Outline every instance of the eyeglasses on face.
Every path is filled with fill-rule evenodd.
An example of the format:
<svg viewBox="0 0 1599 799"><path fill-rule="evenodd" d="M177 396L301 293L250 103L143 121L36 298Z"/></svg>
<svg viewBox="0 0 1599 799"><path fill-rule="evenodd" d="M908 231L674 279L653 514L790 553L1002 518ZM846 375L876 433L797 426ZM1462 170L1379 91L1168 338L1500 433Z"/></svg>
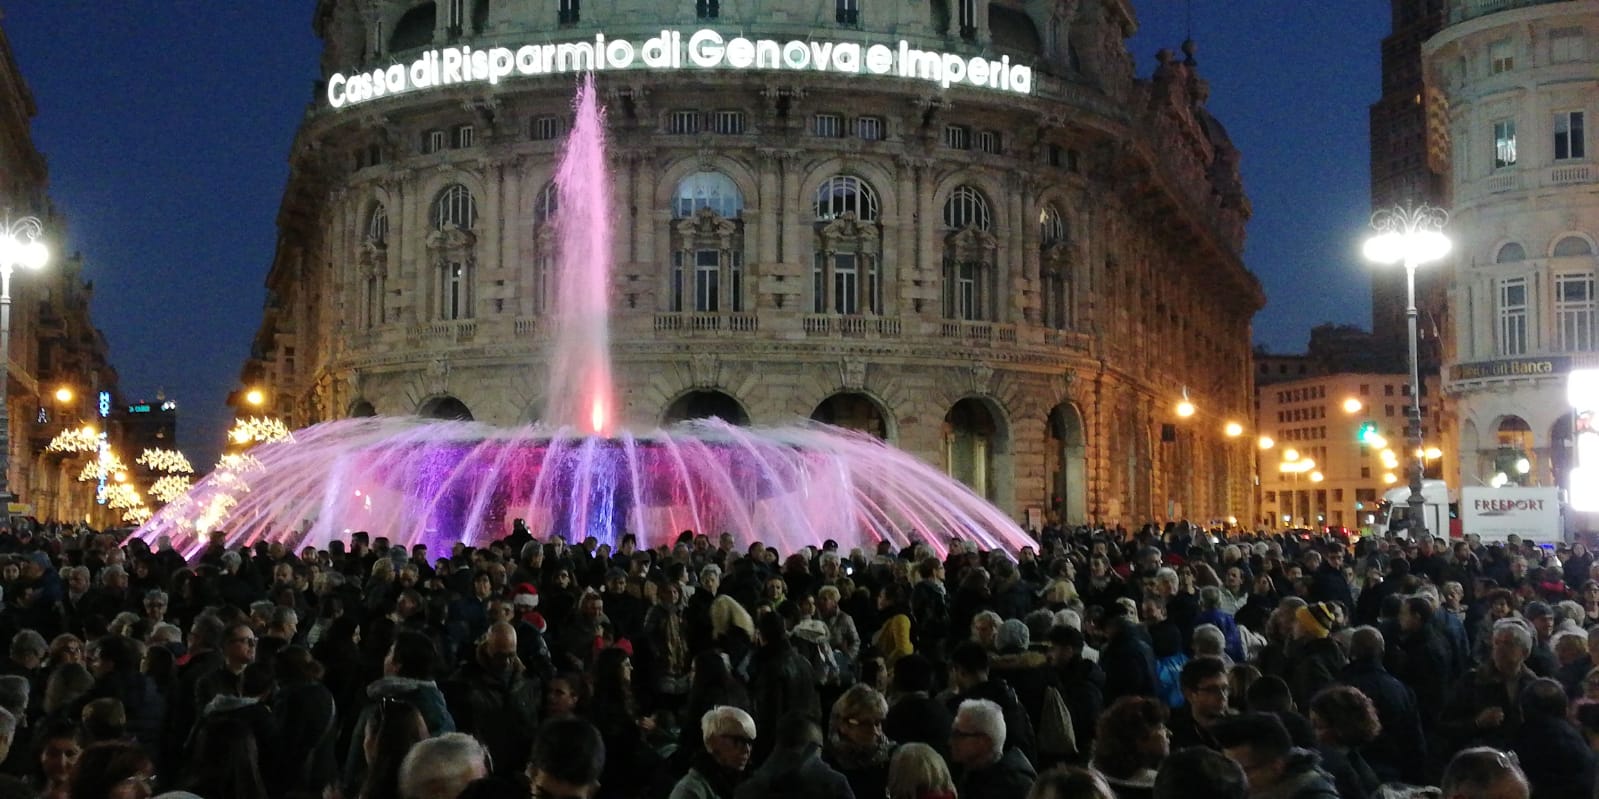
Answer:
<svg viewBox="0 0 1599 799"><path fill-rule="evenodd" d="M951 739L958 739L969 738L986 737L986 733L956 729L951 729L950 736Z"/></svg>
<svg viewBox="0 0 1599 799"><path fill-rule="evenodd" d="M730 743L741 748L753 748L756 739L747 736L727 734L720 736Z"/></svg>
<svg viewBox="0 0 1599 799"><path fill-rule="evenodd" d="M238 643L254 647L257 643L257 639L253 637L240 637L229 639L229 643Z"/></svg>

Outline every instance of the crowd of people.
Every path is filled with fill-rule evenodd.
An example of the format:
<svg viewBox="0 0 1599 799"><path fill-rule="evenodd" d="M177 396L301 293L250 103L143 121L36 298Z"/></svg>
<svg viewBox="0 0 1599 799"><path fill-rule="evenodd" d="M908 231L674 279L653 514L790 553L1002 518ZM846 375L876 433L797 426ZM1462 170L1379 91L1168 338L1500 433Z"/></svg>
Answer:
<svg viewBox="0 0 1599 799"><path fill-rule="evenodd" d="M159 794L217 799L478 799L530 795L538 799L824 797L835 799L1361 799L1423 795L1595 799L1599 723L1599 565L1584 546L1327 537L1210 531L1180 523L1126 530L1046 528L1020 553L982 552L963 540L842 551L831 541L788 553L688 531L659 547L536 539L519 521L505 539L437 552L359 533L321 549L264 542L231 549L218 534L189 561L168 545L69 528L0 533L0 639L11 642L0 672L0 799L144 799Z"/></svg>

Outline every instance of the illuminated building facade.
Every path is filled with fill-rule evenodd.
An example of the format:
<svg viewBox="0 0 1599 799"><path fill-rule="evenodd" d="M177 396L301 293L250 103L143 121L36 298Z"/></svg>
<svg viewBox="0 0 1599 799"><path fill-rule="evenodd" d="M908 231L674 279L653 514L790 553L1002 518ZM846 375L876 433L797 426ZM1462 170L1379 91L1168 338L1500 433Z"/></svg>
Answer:
<svg viewBox="0 0 1599 799"><path fill-rule="evenodd" d="M764 426L808 417L867 431L943 467L1022 521L1119 522L1252 516L1251 445L1222 431L1251 412L1250 321L1264 297L1239 257L1250 209L1238 176L1239 154L1204 105L1209 92L1190 57L1165 52L1150 79L1138 80L1124 42L1137 24L1126 0L937 0L923 5L824 0L615 4L321 0L313 23L325 43L322 83L295 142L262 324L242 380L267 392L269 410L297 425L361 414L416 414L514 424L535 421L558 386L542 385L550 332L554 160L568 125L575 74L594 62L608 112L616 217L612 344L623 422L636 430L706 414ZM1172 408L1185 388L1200 413L1180 420Z"/></svg>
<svg viewBox="0 0 1599 799"><path fill-rule="evenodd" d="M1457 423L1461 457L1455 485L1483 485L1504 474L1510 483L1563 486L1570 463L1571 416L1566 397L1566 374L1598 362L1596 269L1599 265L1599 178L1587 132L1599 93L1599 9L1593 2L1450 1L1444 28L1425 45L1427 81L1447 99L1451 165L1452 220L1447 231L1455 241L1444 384ZM1531 466L1523 475L1516 466L1524 457Z"/></svg>

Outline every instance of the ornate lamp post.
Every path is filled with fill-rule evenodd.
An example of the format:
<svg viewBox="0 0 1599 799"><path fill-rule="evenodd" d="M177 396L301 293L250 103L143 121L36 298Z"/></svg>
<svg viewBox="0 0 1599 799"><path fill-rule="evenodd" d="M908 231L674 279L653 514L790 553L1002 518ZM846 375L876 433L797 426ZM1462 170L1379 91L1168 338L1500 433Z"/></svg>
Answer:
<svg viewBox="0 0 1599 799"><path fill-rule="evenodd" d="M7 387L10 362L10 280L13 272L18 266L36 270L42 267L48 259L48 250L41 240L42 226L38 217L27 216L12 220L8 216L0 230L0 501L9 502L11 497L8 485L10 438Z"/></svg>
<svg viewBox="0 0 1599 799"><path fill-rule="evenodd" d="M1364 255L1368 260L1385 265L1403 263L1407 279L1407 320L1411 402L1407 411L1409 448L1414 456L1409 469L1409 504L1410 534L1414 540L1428 536L1424 512L1425 500L1422 494L1425 460L1418 452L1422 451L1419 368L1418 363L1418 314L1415 298L1415 272L1419 266L1445 257L1451 249L1451 240L1441 232L1448 220L1448 211L1424 204L1413 208L1398 207L1380 210L1372 214L1371 225L1378 232L1364 243Z"/></svg>

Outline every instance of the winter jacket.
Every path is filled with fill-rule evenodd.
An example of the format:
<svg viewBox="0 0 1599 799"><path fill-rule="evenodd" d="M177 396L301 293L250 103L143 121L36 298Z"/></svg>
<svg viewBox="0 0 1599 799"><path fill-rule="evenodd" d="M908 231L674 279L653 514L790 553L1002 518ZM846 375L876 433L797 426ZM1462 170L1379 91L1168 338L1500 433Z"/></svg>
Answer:
<svg viewBox="0 0 1599 799"><path fill-rule="evenodd" d="M845 776L821 760L819 747L812 745L800 750L778 749L733 793L736 799L856 799Z"/></svg>
<svg viewBox="0 0 1599 799"><path fill-rule="evenodd" d="M963 799L1014 799L1027 796L1037 778L1036 770L1026 756L1016 748L1006 750L997 762L982 768L964 770L957 781L957 795Z"/></svg>
<svg viewBox="0 0 1599 799"><path fill-rule="evenodd" d="M507 675L493 674L474 659L462 665L442 687L451 716L457 727L482 741L492 757L497 775L522 774L533 744L533 735L538 725L543 685L518 670Z"/></svg>
<svg viewBox="0 0 1599 799"><path fill-rule="evenodd" d="M1346 658L1336 643L1329 638L1320 638L1289 646L1286 675L1296 706L1308 708L1312 697L1323 688L1331 684L1346 664Z"/></svg>
<svg viewBox="0 0 1599 799"><path fill-rule="evenodd" d="M1297 748L1290 751L1284 771L1279 781L1273 786L1250 790L1248 799L1355 799L1351 797L1341 798L1331 776L1319 766L1319 759L1315 752Z"/></svg>
<svg viewBox="0 0 1599 799"><path fill-rule="evenodd" d="M801 711L815 718L821 718L820 700L815 688L815 676L809 664L785 641L779 644L770 644L757 650L752 657L750 695L755 708L754 718L758 730L767 731L776 730L780 719L790 711ZM754 760L759 763L771 750L774 743L770 734L757 737Z"/></svg>
<svg viewBox="0 0 1599 799"><path fill-rule="evenodd" d="M358 793L365 774L364 736L367 726L374 718L376 704L385 697L402 699L417 709L424 721L430 737L457 730L443 695L434 681L394 676L384 676L368 685L366 692L368 700L359 713L353 732L343 771L344 784L351 794Z"/></svg>
<svg viewBox="0 0 1599 799"><path fill-rule="evenodd" d="M1121 634L1111 641L1101 650L1099 663L1106 677L1104 697L1107 705L1124 696L1156 696L1156 667L1152 649L1139 627L1128 625Z"/></svg>
<svg viewBox="0 0 1599 799"><path fill-rule="evenodd" d="M1239 629L1234 616L1230 613L1218 609L1203 611L1194 619L1196 629L1199 625L1210 624L1216 626L1223 635L1225 643L1224 652L1235 662L1241 663L1247 661L1247 656Z"/></svg>
<svg viewBox="0 0 1599 799"><path fill-rule="evenodd" d="M884 735L891 740L903 743L917 742L927 744L947 758L948 754L949 733L953 723L953 716L945 706L925 693L918 692L897 697L891 702L884 724Z"/></svg>
<svg viewBox="0 0 1599 799"><path fill-rule="evenodd" d="M1340 674L1339 681L1364 693L1375 705L1381 724L1381 733L1366 749L1367 760L1383 782L1403 781L1413 784L1426 783L1427 743L1413 690L1386 670L1379 659L1351 661Z"/></svg>
<svg viewBox="0 0 1599 799"><path fill-rule="evenodd" d="M1525 665L1509 682L1490 664L1486 664L1469 673L1459 682L1439 721L1438 728L1446 737L1444 742L1455 750L1469 746L1484 745L1502 749L1507 747L1519 730L1522 720L1519 702L1513 701L1511 696L1520 697L1521 691L1537 677ZM1483 729L1478 727L1475 720L1482 711L1495 706L1503 711L1504 719L1498 727ZM1514 682L1513 689L1506 684Z"/></svg>
<svg viewBox="0 0 1599 799"><path fill-rule="evenodd" d="M336 746L338 723L336 703L331 692L321 682L307 681L280 685L272 700L273 715L279 738L275 762L263 762L263 776L271 796L276 796L296 792L320 795L325 787L335 784L338 773Z"/></svg>
<svg viewBox="0 0 1599 799"><path fill-rule="evenodd" d="M1510 745L1530 783L1532 799L1591 799L1597 779L1595 756L1576 727L1564 719L1544 716L1534 716L1526 719L1510 741Z"/></svg>
<svg viewBox="0 0 1599 799"><path fill-rule="evenodd" d="M120 700L126 714L127 732L149 751L159 751L166 707L166 702L154 683L143 673L135 671L112 671L98 679L79 703L80 708L95 699L110 698Z"/></svg>

